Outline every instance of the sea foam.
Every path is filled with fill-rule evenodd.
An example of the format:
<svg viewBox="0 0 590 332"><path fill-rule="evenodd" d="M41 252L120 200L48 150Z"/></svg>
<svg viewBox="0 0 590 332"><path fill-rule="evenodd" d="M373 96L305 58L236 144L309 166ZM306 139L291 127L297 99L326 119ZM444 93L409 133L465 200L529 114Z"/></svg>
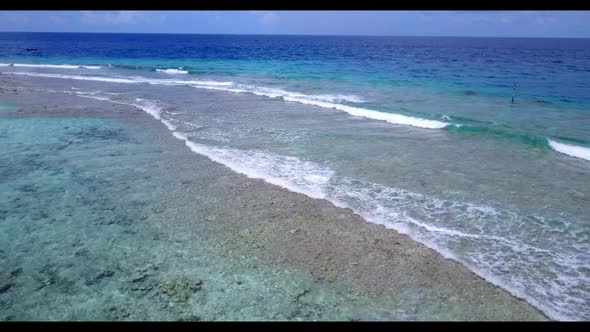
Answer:
<svg viewBox="0 0 590 332"><path fill-rule="evenodd" d="M385 121L394 124L400 124L429 129L439 129L448 126L450 123L433 120L412 117L394 113L387 113L358 107L341 104L325 101L326 100L335 100L337 99L344 100L343 96L333 95L318 95L314 96L288 92L283 94L284 90L272 89L262 89L258 87L240 86L236 88L232 88L205 86L193 86L196 88L225 91L239 93L247 93L274 98L281 98L286 101L294 102L330 109L334 109L345 112L354 116L364 117L369 119ZM355 99L357 102L361 99Z"/></svg>
<svg viewBox="0 0 590 332"><path fill-rule="evenodd" d="M39 73L17 72L4 72L4 74L8 74L82 80L110 82L113 83L142 83L166 85L188 85L197 88L232 92L237 93L247 93L274 98L281 98L286 101L295 102L323 108L339 110L355 116L376 120L385 121L394 124L408 125L428 129L439 129L448 126L450 123L407 116L395 113L389 113L341 104L330 102L336 100L354 102L362 102L361 97L346 95L309 95L277 89L243 85L238 85L233 82L203 81L193 80L153 79L138 76L130 77L112 77L92 76L70 75Z"/></svg>
<svg viewBox="0 0 590 332"><path fill-rule="evenodd" d="M446 258L460 262L488 281L505 289L519 298L523 298L555 319L566 320L576 319L568 313L575 312L578 305L574 294L582 289L587 280L576 275L576 268L585 265L584 257L574 259L566 252L541 248L535 244L537 239L530 239L524 234L512 232L502 219L509 218L510 224L531 228L529 218L510 211L497 210L491 207L459 202L450 202L399 189L336 176L330 168L294 157L279 155L263 151L243 150L225 147L216 147L191 141L185 133L173 132L174 136L183 141L192 151L228 167L234 171L316 199L325 199L337 206L351 209L366 220L400 232L440 253ZM544 236L565 230L555 229L548 222L535 225ZM539 258L543 260L547 269L559 277L549 278L543 273L536 270ZM441 216L453 215L457 222L449 224L441 224ZM411 210L420 211L427 219L420 220L410 214ZM457 242L464 251L469 245L469 250L458 254L454 249ZM588 250L587 244L581 244L579 250ZM544 240L559 241L559 237ZM513 271L509 275L502 271Z"/></svg>
<svg viewBox="0 0 590 332"><path fill-rule="evenodd" d="M578 158L590 161L590 148L589 148L561 143L548 139L549 146L554 150L567 155Z"/></svg>
<svg viewBox="0 0 590 332"><path fill-rule="evenodd" d="M325 108L329 108L343 111L354 116L357 116L371 119L385 121L394 124L408 125L428 129L438 129L446 127L449 123L438 121L406 116L404 115L393 113L388 113L362 108L339 104L320 101L311 100L303 98L283 97L287 101L297 102L301 103Z"/></svg>
<svg viewBox="0 0 590 332"><path fill-rule="evenodd" d="M22 72L2 72L6 74L28 76L38 77L55 78L91 81L96 81L112 83L119 83L132 84L145 83L157 85L200 85L223 86L231 86L233 82L204 81L194 80L184 80L162 79L152 79L138 76L128 77L114 77L96 76L70 75L60 74L44 73Z"/></svg>
<svg viewBox="0 0 590 332"><path fill-rule="evenodd" d="M30 64L14 63L10 64L4 63L0 63L0 66L4 67L8 66L17 67L39 68L43 68L66 69L99 69L103 68L101 66L79 65L62 64L58 65L52 64Z"/></svg>
<svg viewBox="0 0 590 332"><path fill-rule="evenodd" d="M156 72L160 72L168 74L188 74L189 72L185 70L175 69L156 69Z"/></svg>
<svg viewBox="0 0 590 332"><path fill-rule="evenodd" d="M205 156L212 160L228 167L234 171L251 178L260 179L291 191L303 194L312 198L321 199L327 198L322 189L325 183L329 181L334 171L309 162L303 161L295 157L275 155L257 151L246 151L228 148L219 148L194 142L189 140L187 135L179 132L172 132L175 137L184 141L187 146L194 152Z"/></svg>

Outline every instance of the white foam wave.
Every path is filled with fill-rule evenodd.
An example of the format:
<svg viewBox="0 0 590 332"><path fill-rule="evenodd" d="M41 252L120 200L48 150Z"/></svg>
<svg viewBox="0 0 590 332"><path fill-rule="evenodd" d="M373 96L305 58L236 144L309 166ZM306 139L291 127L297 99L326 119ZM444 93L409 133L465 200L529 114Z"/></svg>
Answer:
<svg viewBox="0 0 590 332"><path fill-rule="evenodd" d="M171 131L173 131L177 129L177 127L173 125L170 121L163 119L161 119L161 122Z"/></svg>
<svg viewBox="0 0 590 332"><path fill-rule="evenodd" d="M284 97L285 101L291 101L326 108L330 108L340 110L355 116L384 121L395 124L409 125L412 126L429 129L438 129L446 127L449 123L433 120L417 118L394 113L388 113L376 111L368 109L333 103L324 102L300 98Z"/></svg>
<svg viewBox="0 0 590 332"><path fill-rule="evenodd" d="M202 126L189 122L181 120L175 119L171 119L172 121L177 122L184 125L197 129L202 128ZM168 112L166 113L170 113L172 112ZM183 114L185 113L181 113L179 114Z"/></svg>
<svg viewBox="0 0 590 332"><path fill-rule="evenodd" d="M156 69L156 72L160 72L168 74L188 74L189 72L185 70L175 69Z"/></svg>
<svg viewBox="0 0 590 332"><path fill-rule="evenodd" d="M192 85L197 84L195 85L214 86L232 86L233 82L206 81L188 80L175 80L167 79L163 80L157 79L148 79L141 77L133 77L139 82L143 82L152 84L169 85Z"/></svg>
<svg viewBox="0 0 590 332"><path fill-rule="evenodd" d="M567 222L558 224L538 216L527 216L497 208L467 203L446 201L399 189L348 179L339 183L339 190L329 192L330 196L345 202L366 220L394 229L425 245L451 259L458 261L488 281L527 301L554 319L563 320L585 319L589 313L583 313L580 304L590 297L587 286L589 278L578 272L581 267L586 266L590 247L587 241L580 241L580 233ZM568 242L568 246L561 245Z"/></svg>
<svg viewBox="0 0 590 332"><path fill-rule="evenodd" d="M177 128L169 122L161 118L161 109L163 108L153 101L139 98L136 98L135 102L125 102L114 100L110 98L103 96L98 96L94 93L90 92L75 92L76 95L80 97L94 99L98 100L107 101L118 104L133 106L149 114L156 119L162 121L171 131ZM66 93L70 93L72 92L66 91L62 91Z"/></svg>
<svg viewBox="0 0 590 332"><path fill-rule="evenodd" d="M62 65L48 64L33 64L11 63L13 64L0 63L0 66L6 67L7 66L17 67L40 68L44 68L67 69L100 69L103 67L99 66L79 65L60 64Z"/></svg>
<svg viewBox="0 0 590 332"><path fill-rule="evenodd" d="M136 98L134 102L125 102L114 100L110 98L103 96L99 96L95 95L100 92L86 92L83 91L79 92L73 92L77 95L81 97L112 102L114 103L133 106L149 114L156 119L160 121L171 131L178 129L171 121L177 121L185 123L184 121L177 120L171 119L164 119L161 115L162 111L162 107L154 101L140 98ZM192 126L199 127L195 125L187 122L186 123ZM67 93L72 93L67 91L63 91Z"/></svg>
<svg viewBox="0 0 590 332"><path fill-rule="evenodd" d="M147 113L151 115L156 119L158 120L162 120L161 115L161 109L163 108L153 101L139 98L136 98L136 102L134 103L130 103L130 105L132 105L141 109ZM164 123L166 126L170 128L168 124Z"/></svg>
<svg viewBox="0 0 590 332"><path fill-rule="evenodd" d="M3 72L3 74L14 75L26 76L39 77L54 78L69 79L91 81L98 81L114 83L141 83L139 82L125 78L93 76L69 75L46 73L19 72Z"/></svg>
<svg viewBox="0 0 590 332"><path fill-rule="evenodd" d="M308 95L296 92L292 92L280 89L245 85L239 85L234 88L230 88L194 86L195 88L199 88L224 91L239 93L246 93L273 98L303 98L314 101L323 101L328 102L343 101L357 103L364 102L363 98L353 95L333 95L329 94L317 95Z"/></svg>
<svg viewBox="0 0 590 332"><path fill-rule="evenodd" d="M8 74L45 77L52 78L58 78L119 83L143 83L169 85L189 85L197 88L217 90L238 93L247 93L274 98L280 97L287 101L295 102L324 108L340 110L352 115L377 120L385 121L394 124L408 125L428 129L438 129L446 127L449 123L433 120L417 118L394 113L386 113L368 109L329 102L324 100L345 100L341 98L347 98L350 100L361 100L354 97L337 95L308 95L276 89L246 86L246 85L235 88L226 87L234 85L233 82L229 82L182 80L173 80L151 79L143 77L112 77L92 76L68 75L41 73L15 72L3 72Z"/></svg>
<svg viewBox="0 0 590 332"><path fill-rule="evenodd" d="M360 103L365 102L367 101L358 96L354 95L345 95L337 94L333 95L329 94L324 94L326 95L320 95L316 96L316 98L330 102L340 102L345 101L355 103Z"/></svg>
<svg viewBox="0 0 590 332"><path fill-rule="evenodd" d="M243 85L239 85L242 87L241 91L249 92L255 94L269 97L274 98L289 97L296 98L301 98L320 101L331 102L345 102L360 103L365 101L361 97L354 95L328 94L310 95L297 92L293 92L275 88L270 88L257 86Z"/></svg>
<svg viewBox="0 0 590 332"><path fill-rule="evenodd" d="M588 280L576 275L576 267L585 265L583 257L573 260L567 253L557 251L557 247L547 250L525 242L531 240L528 233L512 233L488 227L502 227L503 223L497 218L509 216L511 224L515 223L523 227L530 227L527 220L514 213L496 210L488 206L480 206L463 203L451 203L394 188L352 180L335 178L332 169L293 157L277 155L259 151L246 151L225 147L219 148L190 141L185 133L173 132L175 137L184 141L191 150L246 176L263 180L274 185L318 199L325 199L338 206L351 208L367 221L383 225L404 234L451 259L458 261L488 281L505 289L517 297L525 299L554 319L565 320L575 320L576 294ZM440 215L450 214L458 220L457 224L441 225ZM544 271L538 271L539 261L545 262L545 268L558 275L558 279L549 279ZM420 221L408 214L413 209L424 210L427 220ZM546 228L541 234L564 231ZM464 250L456 252L455 245ZM581 253L586 248L582 244ZM501 273L509 270L509 274Z"/></svg>
<svg viewBox="0 0 590 332"><path fill-rule="evenodd" d="M561 143L548 139L549 144L552 149L561 153L574 157L590 161L590 148L589 148Z"/></svg>
<svg viewBox="0 0 590 332"><path fill-rule="evenodd" d="M368 221L383 225L404 234L451 259L460 262L488 281L507 290L515 296L525 299L554 319L565 320L576 319L572 315L572 294L587 281L582 278L563 275L564 266L568 266L567 273L575 273L576 266L583 266L584 261L573 261L567 254L541 248L525 243L525 239L517 237L525 234L486 235L487 227L495 227L502 224L498 218L507 214L514 224L524 225L528 222L512 212L497 211L491 207L441 201L403 190L346 179L342 181L334 177L334 173L331 169L293 157L281 156L258 151L245 151L236 149L214 147L190 141L185 133L173 132L174 136L184 141L191 150L246 176L259 179L314 198L327 200L338 206L350 208ZM440 222L438 214L446 215L451 212L472 231L462 230L459 225L435 226ZM539 259L548 263L547 268L560 275L559 281L547 279L545 274L536 270ZM419 221L409 215L406 209L421 209L430 206L425 212L434 217L426 221ZM456 243L463 247L468 243L472 248L458 255L451 249ZM499 275L507 269L512 275ZM548 229L541 233L547 235Z"/></svg>
<svg viewBox="0 0 590 332"><path fill-rule="evenodd" d="M272 184L276 185L294 192L301 193L313 198L322 199L326 197L322 189L325 183L328 182L333 173L330 169L321 167L313 163L307 162L294 157L276 155L255 151L244 151L236 149L226 148L218 148L190 141L186 135L175 131L173 134L176 138L183 140L188 147L194 152L205 156L214 161L224 165L236 172L251 178L261 179Z"/></svg>
<svg viewBox="0 0 590 332"><path fill-rule="evenodd" d="M293 93L281 93L287 91L272 89L270 91L256 87L252 88L247 86L239 86L239 88L231 88L207 86L192 86L196 88L225 91L237 93L247 93L274 98L282 97L286 101L296 102L324 108L340 110L355 116L384 121L395 124L407 125L429 129L438 129L446 127L449 123L433 120L417 118L394 113L386 113L373 110L324 101L320 99L331 99L332 95L325 95L311 96ZM304 97L294 97L294 95L306 96Z"/></svg>
<svg viewBox="0 0 590 332"><path fill-rule="evenodd" d="M157 85L185 85L198 86L202 85L221 86L231 86L233 82L204 81L192 80L188 80L152 79L138 76L128 77L113 77L93 76L69 75L46 73L18 72L2 72L4 74L39 77L54 78L69 79L89 81L96 81L114 83L136 84L141 83L145 83Z"/></svg>

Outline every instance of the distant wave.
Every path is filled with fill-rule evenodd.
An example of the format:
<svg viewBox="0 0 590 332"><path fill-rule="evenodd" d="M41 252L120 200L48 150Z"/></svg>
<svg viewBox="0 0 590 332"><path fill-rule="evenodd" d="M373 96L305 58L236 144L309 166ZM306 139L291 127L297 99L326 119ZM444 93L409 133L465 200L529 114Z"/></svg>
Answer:
<svg viewBox="0 0 590 332"><path fill-rule="evenodd" d="M161 79L152 79L139 76L125 77L110 77L54 74L44 73L16 72L5 72L2 74L7 74L69 79L107 82L116 83L144 83L166 85L187 85L198 88L225 91L239 93L247 93L274 98L281 98L286 101L295 102L323 108L340 110L352 115L377 120L385 121L394 124L408 125L428 129L439 129L448 126L450 123L439 121L407 116L399 114L382 112L368 109L335 103L333 101L363 102L361 98L357 96L334 94L314 95L310 95L278 89L236 84L231 82Z"/></svg>
<svg viewBox="0 0 590 332"><path fill-rule="evenodd" d="M363 99L348 96L336 95L310 95L288 92L283 90L255 87L244 85L237 88L214 87L206 86L193 86L197 88L226 91L238 93L247 93L274 98L281 98L286 101L296 102L319 107L343 111L352 115L377 120L385 121L394 124L408 125L428 129L438 129L446 127L449 123L433 120L412 117L394 113L388 113L357 107L330 102L325 100L338 100L347 101L355 100L358 101Z"/></svg>
<svg viewBox="0 0 590 332"><path fill-rule="evenodd" d="M518 142L538 147L548 147L548 142L546 138L513 132L499 128L499 126L486 126L482 123L481 125L464 125L460 126L454 125L444 128L449 131L469 135L476 135L494 137Z"/></svg>
<svg viewBox="0 0 590 332"><path fill-rule="evenodd" d="M362 108L339 104L319 101L311 100L303 98L283 97L287 101L291 101L326 108L330 108L339 110L355 116L384 121L395 124L409 125L412 126L429 129L438 129L443 128L449 125L449 123L444 122L413 117L403 115L394 113L388 113Z"/></svg>
<svg viewBox="0 0 590 332"><path fill-rule="evenodd" d="M0 63L0 67L14 67L37 68L42 68L65 69L99 69L104 68L103 66L93 65L84 65L62 64L38 64L16 63ZM168 74L188 74L190 71L173 68L166 69L150 67L141 66L121 65L110 65L110 64L105 67L112 67L126 69L132 69L155 70L156 72L160 72Z"/></svg>
<svg viewBox="0 0 590 332"><path fill-rule="evenodd" d="M30 64L14 63L10 64L4 63L0 63L1 68L2 67L18 67L41 68L47 68L70 69L100 69L104 67L98 66L80 65L60 64L62 65L46 64Z"/></svg>
<svg viewBox="0 0 590 332"><path fill-rule="evenodd" d="M340 102L359 103L365 101L360 97L353 95L331 94L310 95L274 88L254 86L229 82L190 80L162 79L155 79L138 76L115 77L71 75L44 73L21 72L2 72L6 74L67 79L132 84L144 83L159 85L182 85L196 88L241 93L246 93L273 98L280 98L286 101L299 103L329 109L340 110L351 115L398 124L430 129L442 129L465 134L472 134L483 135L507 139L539 147L545 147L570 156L590 161L590 148L562 143L546 138L511 132L493 124L465 118L447 116L443 119L454 122L447 122L373 110L359 107L336 103Z"/></svg>
<svg viewBox="0 0 590 332"><path fill-rule="evenodd" d="M255 94L269 97L274 98L286 97L295 98L301 98L314 100L328 102L342 102L361 103L366 101L359 96L353 95L331 94L309 95L297 92L293 92L275 88L271 88L247 85L238 85L243 88L238 92L247 92Z"/></svg>
<svg viewBox="0 0 590 332"><path fill-rule="evenodd" d="M189 72L185 70L175 69L156 69L156 72L160 72L168 74L188 74Z"/></svg>
<svg viewBox="0 0 590 332"><path fill-rule="evenodd" d="M590 148L589 148L561 143L548 139L549 146L554 150L561 153L574 157L590 161Z"/></svg>
<svg viewBox="0 0 590 332"><path fill-rule="evenodd" d="M444 128L450 131L466 134L474 134L495 137L515 141L537 147L549 148L560 153L568 155L572 157L578 158L590 161L590 148L586 147L568 144L557 142L548 138L516 133L511 132L497 128L481 126L474 126L466 125L458 127L454 125Z"/></svg>
<svg viewBox="0 0 590 332"><path fill-rule="evenodd" d="M19 75L26 76L40 77L55 78L68 79L90 81L97 81L113 83L120 83L133 84L144 83L160 85L200 85L223 86L231 86L233 82L204 81L194 80L189 80L157 79L152 79L138 76L128 77L114 77L94 76L72 75L45 73L19 72L3 72L3 74Z"/></svg>

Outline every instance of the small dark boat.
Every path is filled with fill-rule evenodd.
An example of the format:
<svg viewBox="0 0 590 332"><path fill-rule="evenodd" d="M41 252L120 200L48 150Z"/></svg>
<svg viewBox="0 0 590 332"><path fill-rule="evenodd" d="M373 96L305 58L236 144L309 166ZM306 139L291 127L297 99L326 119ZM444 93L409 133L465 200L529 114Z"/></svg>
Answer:
<svg viewBox="0 0 590 332"><path fill-rule="evenodd" d="M26 51L37 51L40 49L34 48L26 48Z"/></svg>

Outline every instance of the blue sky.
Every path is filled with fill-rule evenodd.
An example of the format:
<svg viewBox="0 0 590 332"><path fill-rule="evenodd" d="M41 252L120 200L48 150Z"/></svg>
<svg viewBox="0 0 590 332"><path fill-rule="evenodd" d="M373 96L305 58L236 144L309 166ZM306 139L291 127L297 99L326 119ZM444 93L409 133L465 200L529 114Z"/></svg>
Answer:
<svg viewBox="0 0 590 332"><path fill-rule="evenodd" d="M577 37L590 38L590 11L0 11L0 31L102 32L188 33L267 34L355 35L462 36L537 37Z"/></svg>

